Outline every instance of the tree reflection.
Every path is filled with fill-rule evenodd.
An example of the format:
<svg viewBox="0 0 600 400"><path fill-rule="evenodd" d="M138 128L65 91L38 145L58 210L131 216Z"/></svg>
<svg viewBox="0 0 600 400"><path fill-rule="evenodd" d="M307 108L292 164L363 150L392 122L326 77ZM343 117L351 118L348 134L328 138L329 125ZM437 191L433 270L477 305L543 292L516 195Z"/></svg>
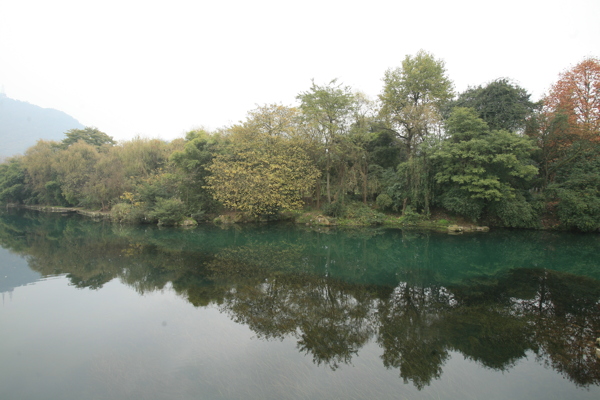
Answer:
<svg viewBox="0 0 600 400"><path fill-rule="evenodd" d="M441 376L443 363L449 358L443 330L444 309L448 309L450 302L450 294L442 288L417 286L404 283L399 285L389 298L380 302L378 311L379 321L379 329L378 342L384 350L382 357L384 365L388 368L398 368L405 383L411 381L417 388L421 389L430 383L432 379L436 379Z"/></svg>
<svg viewBox="0 0 600 400"><path fill-rule="evenodd" d="M303 247L288 244L270 245L245 246L222 250L208 266L212 279L228 277L237 283L227 294L221 308L237 322L246 324L261 338L269 339L293 336L297 338L299 351L311 354L316 365L324 364L335 370L341 363L350 363L352 358L373 334L371 319L371 294L360 287L356 291L353 285L328 278L301 273Z"/></svg>
<svg viewBox="0 0 600 400"><path fill-rule="evenodd" d="M44 275L65 274L75 287L97 289L116 278L142 294L163 289L170 284L173 290L196 307L216 306L238 323L246 325L262 340L295 339L299 351L312 358L313 363L334 369L350 363L367 343L374 342L380 346L382 363L386 368L397 369L402 379L421 389L440 378L451 351L457 351L484 367L501 371L509 370L531 351L539 362L557 371L579 386L600 385L600 361L594 354L593 342L600 334L600 284L593 272L587 277L549 269L517 267L516 257L544 256L547 247L501 240L499 245L507 249L521 247L516 254L490 262L482 255L491 251L491 244L481 237L472 237L466 247L458 239L395 231L368 235L279 230L275 239L268 229L185 231L116 226L56 216L26 214L26 216L0 215L0 244L27 257L30 267ZM594 242L582 250L583 260L572 268L577 271L589 270L594 262L589 256ZM432 261L441 259L448 268L440 268Z"/></svg>

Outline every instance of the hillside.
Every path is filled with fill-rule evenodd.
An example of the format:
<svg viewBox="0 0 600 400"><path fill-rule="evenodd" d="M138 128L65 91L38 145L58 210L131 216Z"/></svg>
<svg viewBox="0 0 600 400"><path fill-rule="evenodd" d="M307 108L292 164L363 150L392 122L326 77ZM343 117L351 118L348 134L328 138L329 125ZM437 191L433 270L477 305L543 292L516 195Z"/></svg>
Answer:
<svg viewBox="0 0 600 400"><path fill-rule="evenodd" d="M75 119L62 111L44 108L25 102L12 99L0 92L0 144L0 162L6 158L18 154L23 154L25 150L36 143L40 139L61 141L64 137L64 132L71 129L81 129L85 127Z"/></svg>

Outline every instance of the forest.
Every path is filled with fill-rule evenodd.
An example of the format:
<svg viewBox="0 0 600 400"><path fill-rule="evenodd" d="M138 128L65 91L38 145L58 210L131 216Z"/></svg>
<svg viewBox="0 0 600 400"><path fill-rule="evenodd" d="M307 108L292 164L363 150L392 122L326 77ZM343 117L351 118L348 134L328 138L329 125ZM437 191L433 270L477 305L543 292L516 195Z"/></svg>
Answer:
<svg viewBox="0 0 600 400"><path fill-rule="evenodd" d="M312 82L309 88L296 96L297 105L266 104L249 111L244 121L216 130L196 129L171 142L140 137L118 143L109 135L93 127L68 130L61 142L40 140L22 155L11 157L0 165L0 203L80 207L109 212L116 222L175 225L186 219L201 222L226 214L242 215L247 219L275 219L289 211L315 210L329 217L362 216L366 223L382 223L385 213L425 220L436 214L456 216L472 222L501 227L563 229L588 232L600 230L600 59L588 58L562 73L542 100L533 103L527 90L505 77L456 93L443 61L423 50L414 55L407 55L399 67L385 71L381 93L375 101L336 80L325 83Z"/></svg>

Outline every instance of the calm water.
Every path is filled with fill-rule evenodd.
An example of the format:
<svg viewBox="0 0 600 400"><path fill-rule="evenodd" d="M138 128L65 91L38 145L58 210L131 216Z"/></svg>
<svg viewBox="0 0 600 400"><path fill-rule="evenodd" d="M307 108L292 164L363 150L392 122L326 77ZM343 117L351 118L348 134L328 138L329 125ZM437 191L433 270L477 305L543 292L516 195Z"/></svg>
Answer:
<svg viewBox="0 0 600 400"><path fill-rule="evenodd" d="M85 220L78 217L21 212L0 213L0 399L522 399L600 399L600 359L596 357L593 342L600 334L600 235L507 231L457 236L391 229L316 230L290 225L227 227L202 226L192 230L121 226Z"/></svg>

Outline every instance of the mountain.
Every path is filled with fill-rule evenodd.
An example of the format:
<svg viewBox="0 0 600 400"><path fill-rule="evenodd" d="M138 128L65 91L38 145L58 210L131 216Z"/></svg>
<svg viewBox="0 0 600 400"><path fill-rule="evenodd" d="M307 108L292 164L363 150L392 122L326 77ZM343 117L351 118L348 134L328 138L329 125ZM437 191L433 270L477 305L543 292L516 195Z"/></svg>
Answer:
<svg viewBox="0 0 600 400"><path fill-rule="evenodd" d="M0 247L0 259L2 259L2 264L0 264L0 293L3 294L6 292L10 293L17 287L26 285L40 280L41 274L29 268L28 263L25 257L12 253L8 250Z"/></svg>
<svg viewBox="0 0 600 400"><path fill-rule="evenodd" d="M30 147L36 144L39 139L60 141L64 139L64 133L71 129L84 129L83 125L74 118L61 111L44 108L25 102L9 98L4 94L0 92L0 162L6 158L18 154L22 154Z"/></svg>

